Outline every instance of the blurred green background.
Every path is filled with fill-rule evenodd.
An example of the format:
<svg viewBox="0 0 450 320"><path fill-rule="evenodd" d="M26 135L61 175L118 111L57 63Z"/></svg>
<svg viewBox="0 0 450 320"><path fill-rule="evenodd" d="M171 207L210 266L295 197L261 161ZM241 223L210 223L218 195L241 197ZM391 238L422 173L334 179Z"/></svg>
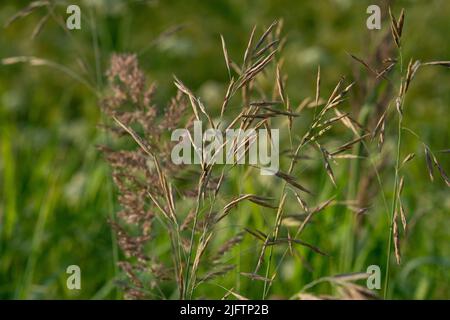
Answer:
<svg viewBox="0 0 450 320"><path fill-rule="evenodd" d="M16 64L0 66L0 298L56 299L93 298L98 299L123 297L113 284L118 271L114 263L119 254L106 219L117 209L109 168L96 146L106 142L105 134L97 127L102 119L96 96L84 86L52 68ZM385 20L382 31L366 29L366 6L379 3L385 7L386 1L313 0L249 1L162 1L116 0L56 1L55 14L64 18L66 6L71 3L79 4L82 11L82 29L67 33L51 18L35 39L31 38L34 28L48 12L41 8L3 29L3 24L30 1L2 0L0 4L0 58L15 56L33 56L48 59L75 70L100 86L112 52L138 53L141 66L150 80L158 83L157 101L163 106L175 91L171 76L175 74L212 106L220 100L228 80L219 35L224 34L231 57L242 57L252 27L256 24L261 29L280 17L285 21L283 34L287 36L284 71L289 74L287 90L292 101L314 95L317 65L321 64L323 91L330 92L341 75L350 74L354 64L346 52L365 57L375 49L381 36L389 29ZM416 223L403 246L403 264L392 268L391 297L417 299L450 299L450 199L448 189L440 179L430 183L422 155L410 165L405 197L410 219ZM404 122L435 150L449 149L450 72L442 67L421 70L410 91ZM404 56L422 60L450 60L450 2L446 0L390 1L396 14L404 7L407 15L403 39ZM381 208L367 222L371 231L369 238L360 242L355 259L348 263L348 269L340 270L335 261L318 256L305 257L315 270L311 273L292 261L287 262L284 282L273 285L273 293L282 297L296 292L307 282L337 272L364 271L370 264L385 264L386 222ZM341 217L327 218L306 233L304 237L319 243L333 254L339 254ZM80 265L82 272L82 290L72 292L66 288L66 267L72 264ZM421 144L411 136L405 136L404 151L421 153ZM158 38L162 33L179 26L183 27L169 37ZM439 158L445 170L450 173L449 156ZM78 63L79 56L90 62L85 73ZM385 176L389 187L393 172ZM339 182L345 185L345 174ZM322 173L318 178L327 179Z"/></svg>

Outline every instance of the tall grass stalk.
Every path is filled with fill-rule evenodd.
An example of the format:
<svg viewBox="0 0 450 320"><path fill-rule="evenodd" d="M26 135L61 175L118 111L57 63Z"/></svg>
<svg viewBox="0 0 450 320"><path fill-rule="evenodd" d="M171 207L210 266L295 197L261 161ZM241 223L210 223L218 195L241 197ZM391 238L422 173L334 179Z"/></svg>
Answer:
<svg viewBox="0 0 450 320"><path fill-rule="evenodd" d="M385 300L388 296L388 292L390 269L390 259L392 250L393 228L394 222L393 220L395 212L397 209L398 189L400 162L401 149L402 129L403 116L401 112L398 112L397 133L397 141L396 152L395 167L394 180L393 193L392 204L390 213L389 230L389 236L387 250L387 255L386 259L384 291L383 294ZM401 86L403 83L403 60L402 49L398 48L399 52L400 64ZM400 105L397 109L402 110L405 96L401 97Z"/></svg>

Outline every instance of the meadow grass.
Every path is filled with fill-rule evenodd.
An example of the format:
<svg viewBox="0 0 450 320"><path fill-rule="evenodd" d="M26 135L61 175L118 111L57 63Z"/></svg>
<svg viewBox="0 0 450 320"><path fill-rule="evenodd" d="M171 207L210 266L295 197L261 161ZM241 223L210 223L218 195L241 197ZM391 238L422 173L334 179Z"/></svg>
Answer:
<svg viewBox="0 0 450 320"><path fill-rule="evenodd" d="M309 159L298 159L301 167L290 173L290 158L284 158L279 179L261 179L252 167L241 167L230 171L223 188L226 196L217 203L221 209L234 200L232 195L253 194L263 198L239 202L220 227L204 260L212 259L231 238L243 237L220 257L224 265L236 265L234 269L215 269L205 262L194 269L184 268L184 297L312 298L310 295L357 296L350 282L358 279L333 277L339 274L365 271L368 265L379 264L386 273L385 263L391 249L390 236L402 250L402 264L398 267L387 259L387 266L391 265L383 295L393 298L447 298L448 292L448 190L439 176L439 168L449 171L445 150L449 146L448 119L445 101L449 101L447 71L425 66L417 75L406 100L404 114L395 125L397 110L392 102L383 133L384 147L378 151L377 141L358 141L349 149L356 159L328 159L327 155L355 137L344 124L332 130L324 153L319 146L307 150ZM106 221L113 220L118 209L117 190L112 190L111 171L97 149L97 145L112 145L115 140L96 125L107 123L97 106L110 54L116 51L137 51L146 40L138 32L133 44L130 29L134 23L146 23L139 4L121 6L121 18L110 14L105 8L91 8L89 32L74 35L73 41L90 63L88 75L82 73L66 51L38 44L40 39L53 39L59 27L51 25L43 29L35 42L17 38L17 33L32 31L38 19L16 21L4 32L15 48L2 51L2 57L23 56L19 43L35 49L37 53L25 52L28 57L50 56L48 61L57 61L75 80L85 79L80 86L58 72L17 65L2 66L1 86L4 90L1 110L1 177L0 296L6 298L102 298L123 297L121 288L129 286L117 269L117 261L126 259L117 250L115 238ZM354 70L352 77L358 80L344 112L350 112L365 127L375 129L386 105L382 95L390 93L386 83L375 85L369 70L347 55L334 53L349 51L372 67L376 62L351 39L346 39L348 28L341 25L340 15L319 4L307 4L297 20L272 3L267 2L264 7L285 18L286 47L284 64L270 65L266 73L259 76L258 83L270 98L271 92L287 112L303 111L294 121L295 132L289 130L282 138L290 152L310 128L316 117L320 98L327 101L341 75ZM185 34L182 30L161 39L139 56L139 63L151 79L160 79L161 87L154 97L158 106L164 105L175 91L171 75L175 72L189 92L209 93L205 105L214 107L212 114L219 116L224 103L218 97L227 92L230 75L237 73L230 62L242 56L248 41L238 34L251 32L252 25L214 23L220 15L207 5L201 7L210 14L216 36L198 30L199 13L180 6L178 10L195 21ZM297 227L308 215L297 198L295 182L314 190L314 197L308 199L309 213L332 199L301 231L302 240L331 256L325 257L306 247L292 246L288 240L276 246L265 239L262 243L265 250L264 268L256 275L255 269L262 251L257 229L276 240L285 220ZM426 61L449 58L445 46L435 45L444 39L441 32L436 32L421 44L412 22L406 22L402 55ZM435 1L429 17L421 16L421 5L406 7L408 21L432 19L437 31L445 29L444 12L449 9L447 2ZM147 250L170 265L170 245L161 221ZM65 266L78 263L83 269L83 291L71 292L65 288ZM157 289L136 291L137 296L175 298L180 295L172 278ZM400 176L406 176L401 200L407 214L408 232L397 237L391 228L401 232L401 222L398 194ZM206 232L189 237L189 265L196 261L197 245L208 241ZM364 26L364 5L356 5L341 16L354 17L349 24ZM325 31L306 23L299 29L312 13L335 18L331 21L322 21ZM161 3L154 24L166 18L175 25L177 14ZM285 212L261 206L269 197L271 191L280 191L274 205L279 208L287 205ZM180 217L187 215L200 199L178 203ZM401 62L392 73L401 81L405 81L408 69ZM257 13L250 19L259 25L255 32L259 38L264 29ZM239 104L229 103L225 114L238 114ZM140 274L144 282L152 282L152 272ZM10 16L15 8L5 5L2 16ZM415 158L401 166L402 160L414 151ZM261 16L268 28L273 17L267 14ZM280 116L282 127L288 128L289 117ZM205 276L214 277L210 282L195 284ZM230 17L235 17L234 9L223 4ZM428 182L427 163L435 181ZM383 29L391 36L387 19ZM282 234L281 240L293 236L291 232ZM360 33L369 38L368 31L361 27ZM304 42L298 54L298 39ZM56 90L64 93L60 95L48 95ZM67 82L61 90L61 76ZM397 80L392 97L399 90ZM166 58L164 49L174 53ZM321 65L320 82L316 68ZM300 106L309 96L310 103ZM307 52L308 44L316 50ZM371 43L379 44L380 36ZM176 240L171 242L178 252ZM134 147L129 140L126 148ZM188 52L182 45L187 42Z"/></svg>

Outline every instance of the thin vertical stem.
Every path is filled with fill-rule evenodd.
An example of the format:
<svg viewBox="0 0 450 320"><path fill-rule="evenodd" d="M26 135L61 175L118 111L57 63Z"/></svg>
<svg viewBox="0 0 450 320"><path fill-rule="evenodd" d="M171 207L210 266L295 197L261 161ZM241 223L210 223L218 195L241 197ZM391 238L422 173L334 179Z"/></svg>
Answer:
<svg viewBox="0 0 450 320"><path fill-rule="evenodd" d="M397 142L396 163L395 168L394 188L392 204L389 220L389 236L387 252L386 264L386 268L384 288L384 292L383 296L385 300L387 297L389 285L390 263L391 251L392 247L393 229L393 219L394 215L397 205L397 199L398 185L399 169L400 157L402 124L403 116L399 113L397 133L398 138ZM401 76L403 73L403 58L401 50L399 48L400 66L400 70ZM401 102L400 111L403 105L404 97L401 97ZM403 76L401 80L403 82Z"/></svg>

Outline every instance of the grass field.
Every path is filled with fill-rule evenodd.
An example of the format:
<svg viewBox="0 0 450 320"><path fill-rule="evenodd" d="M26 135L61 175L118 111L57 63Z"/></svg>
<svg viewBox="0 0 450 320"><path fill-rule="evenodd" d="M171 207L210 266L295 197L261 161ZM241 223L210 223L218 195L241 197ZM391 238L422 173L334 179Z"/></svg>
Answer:
<svg viewBox="0 0 450 320"><path fill-rule="evenodd" d="M441 66L421 67L411 83L403 103L402 129L398 130L399 115L389 97L397 95L401 79L407 75L408 61L449 61L450 2L445 0L391 1L355 1L347 0L301 1L158 1L80 0L82 30L64 31L67 1L51 1L52 5L38 8L4 28L4 24L30 2L5 0L0 3L0 59L27 56L21 63L2 63L0 71L0 299L120 299L125 297L121 285L128 280L117 262L126 259L107 220L116 220L120 205L110 166L99 145L135 147L132 140L122 141L101 125L114 123L100 108L100 101L108 92L106 73L113 53L135 53L148 81L158 84L153 102L160 114L177 91L173 74L202 99L215 120L220 117L220 110L229 81L220 35L224 37L229 58L240 63L254 24L258 37L277 19L283 20L282 36L286 39L282 54L282 75L289 75L283 88L295 108L308 97L314 101L317 90L317 70L320 65L320 98L327 100L342 75L355 83L341 109L372 131L387 104L392 103L386 123L383 149L379 151L376 140L354 145L347 153L364 159L337 159L331 165L336 182L334 187L325 169L320 152L312 148L300 154L311 158L302 160L292 175L313 191L314 196L306 196L309 207L314 208L330 198L335 201L317 214L301 235L301 240L318 247L330 256L324 256L300 245L277 265L288 246L273 249L273 257L259 274L264 277L278 271L265 298L289 299L315 280L340 274L363 272L371 265L379 265L382 276L382 289L372 291L380 297L396 299L450 299L450 200L448 187L434 164L434 180L430 181L424 145L435 155L443 171L450 172L450 116L450 70ZM262 245L251 234L244 232L242 241L223 256L224 263L235 265L233 270L197 287L193 298L222 298L230 289L246 297L260 299L268 283L243 275L254 271ZM207 256L212 256L220 245L246 228L270 231L277 212L245 200L224 220ZM225 194L219 203L222 207L240 193L274 197L277 201L283 197L283 179L262 178L248 166L237 166L230 174L223 187ZM377 82L367 69L349 54L375 65L380 57L388 53L401 59L391 37L387 2L397 18L404 7L406 12L401 43L402 62L398 61L388 80ZM405 178L401 198L408 224L407 232L400 231L401 264L396 264L393 243L388 247L392 217L392 206L401 175ZM170 264L170 244L161 223L155 223L152 239L144 250ZM275 62L258 79L258 83L269 98L281 99L277 87ZM331 130L323 144L332 149L355 138L347 127L340 125ZM314 108L307 108L295 121L291 138L298 142L313 120ZM377 2L383 10L382 30L368 30L366 7ZM68 290L66 268L74 264L81 267L82 290ZM305 291L315 295L339 295L342 291L331 281L323 281ZM178 298L176 280L161 285L159 297ZM294 215L304 211L289 192L284 213ZM195 204L195 199L178 198L177 205L183 218ZM240 96L230 106L226 119L230 120L241 106ZM396 159L400 162L413 152L415 156L396 173ZM282 149L289 149L289 137L286 130L281 135ZM383 290L386 279L386 257L390 255L388 291ZM347 200L357 200L359 215L349 207ZM213 268L207 263L199 267L199 273L206 274ZM151 282L152 272L143 272L142 280ZM379 45L388 36L392 49ZM281 168L287 171L290 159L282 159ZM33 38L33 33L42 21L42 30ZM286 129L285 121L272 124ZM161 136L168 140L169 133L164 131ZM400 131L401 149L397 150ZM380 170L375 178L374 166Z"/></svg>

